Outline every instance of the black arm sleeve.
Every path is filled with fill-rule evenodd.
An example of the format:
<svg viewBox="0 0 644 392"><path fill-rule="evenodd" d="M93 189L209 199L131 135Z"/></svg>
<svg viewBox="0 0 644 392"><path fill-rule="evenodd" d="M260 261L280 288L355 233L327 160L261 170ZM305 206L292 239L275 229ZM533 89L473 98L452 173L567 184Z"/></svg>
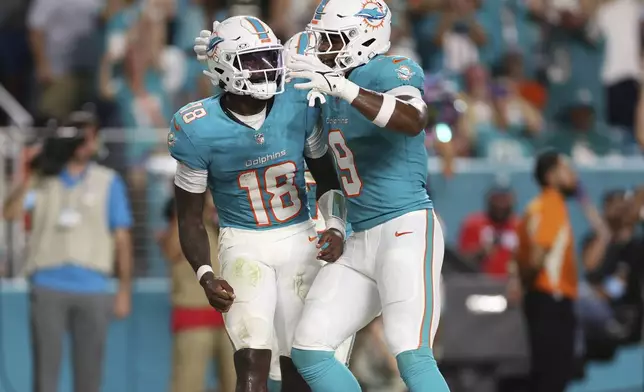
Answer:
<svg viewBox="0 0 644 392"><path fill-rule="evenodd" d="M324 193L334 189L341 190L340 185L335 167L334 159L330 150L328 150L322 158L314 159L304 157L309 170L316 183L316 200L320 198Z"/></svg>

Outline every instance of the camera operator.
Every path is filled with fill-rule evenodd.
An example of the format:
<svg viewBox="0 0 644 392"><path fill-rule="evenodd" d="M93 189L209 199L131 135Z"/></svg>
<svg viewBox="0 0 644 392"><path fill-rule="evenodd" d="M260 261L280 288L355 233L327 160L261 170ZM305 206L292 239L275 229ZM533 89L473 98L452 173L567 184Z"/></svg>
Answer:
<svg viewBox="0 0 644 392"><path fill-rule="evenodd" d="M97 151L98 125L90 112L76 112L71 115L66 127L57 128L44 142L41 151L31 163L32 175L13 191L4 204L5 219L20 219L25 211L31 214L32 229L28 243L24 270L30 281L31 325L32 332L34 392L57 392L63 342L67 331L71 334L74 388L75 392L99 392L103 366L104 348L111 315L122 318L129 314L131 306L132 247L129 230L132 220L124 182L114 171L91 161ZM110 294L110 280L115 270L114 259L119 280L116 296Z"/></svg>

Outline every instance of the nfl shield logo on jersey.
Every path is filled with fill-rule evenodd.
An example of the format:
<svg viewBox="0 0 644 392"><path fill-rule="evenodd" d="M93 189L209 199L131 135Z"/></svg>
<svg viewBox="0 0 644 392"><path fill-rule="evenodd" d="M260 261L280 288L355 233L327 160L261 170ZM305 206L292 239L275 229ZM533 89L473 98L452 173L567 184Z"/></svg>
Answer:
<svg viewBox="0 0 644 392"><path fill-rule="evenodd" d="M167 143L169 147L173 147L176 142L176 136L174 132L170 131L167 136Z"/></svg>
<svg viewBox="0 0 644 392"><path fill-rule="evenodd" d="M264 144L265 138L263 133L259 133L255 134L255 139L257 143L261 145Z"/></svg>

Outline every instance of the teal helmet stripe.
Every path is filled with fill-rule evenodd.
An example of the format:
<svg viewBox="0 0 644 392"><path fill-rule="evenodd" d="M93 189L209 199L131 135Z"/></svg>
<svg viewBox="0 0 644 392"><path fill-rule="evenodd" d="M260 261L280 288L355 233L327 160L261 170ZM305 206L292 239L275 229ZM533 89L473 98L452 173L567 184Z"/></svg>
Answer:
<svg viewBox="0 0 644 392"><path fill-rule="evenodd" d="M270 37L265 27L257 18L251 17L246 17L246 20L250 22L253 27L261 40L270 40Z"/></svg>
<svg viewBox="0 0 644 392"><path fill-rule="evenodd" d="M330 0L322 0L316 9L315 12L313 20L321 20L321 18L324 13L324 9L325 9Z"/></svg>
<svg viewBox="0 0 644 392"><path fill-rule="evenodd" d="M305 54L307 48L309 44L309 37L307 33L301 33L299 37L297 48L297 54Z"/></svg>

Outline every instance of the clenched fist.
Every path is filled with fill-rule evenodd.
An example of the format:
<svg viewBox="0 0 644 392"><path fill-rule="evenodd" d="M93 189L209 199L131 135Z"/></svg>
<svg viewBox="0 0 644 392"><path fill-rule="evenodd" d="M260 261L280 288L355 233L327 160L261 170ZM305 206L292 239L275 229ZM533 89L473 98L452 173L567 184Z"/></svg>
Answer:
<svg viewBox="0 0 644 392"><path fill-rule="evenodd" d="M203 288L210 305L219 312L225 313L229 310L233 303L235 298L234 290L233 289L226 280L222 279L216 278L212 272L208 272L202 276L200 283Z"/></svg>

